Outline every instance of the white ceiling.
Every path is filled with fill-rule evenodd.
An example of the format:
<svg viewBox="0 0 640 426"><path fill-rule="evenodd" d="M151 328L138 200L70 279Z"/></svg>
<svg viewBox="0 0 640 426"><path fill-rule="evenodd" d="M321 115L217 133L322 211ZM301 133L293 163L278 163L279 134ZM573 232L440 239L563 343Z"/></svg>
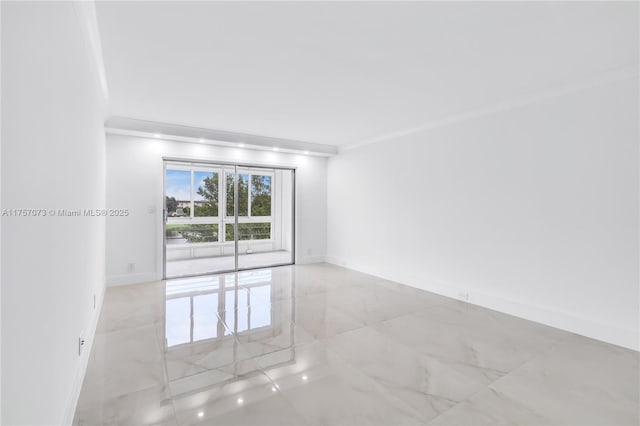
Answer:
<svg viewBox="0 0 640 426"><path fill-rule="evenodd" d="M359 143L461 113L589 77L613 69L638 63L638 2L616 3L541 2L537 3L389 2L318 3L218 2L151 2L99 2L97 11L108 84L110 113L118 116L341 146Z"/></svg>

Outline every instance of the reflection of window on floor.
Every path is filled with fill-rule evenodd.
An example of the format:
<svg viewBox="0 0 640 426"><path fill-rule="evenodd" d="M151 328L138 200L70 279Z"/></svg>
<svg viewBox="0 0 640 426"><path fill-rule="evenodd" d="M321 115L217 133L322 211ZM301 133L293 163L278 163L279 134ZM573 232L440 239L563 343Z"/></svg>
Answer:
<svg viewBox="0 0 640 426"><path fill-rule="evenodd" d="M190 298L180 298L178 299L168 299L166 302L166 338L168 346L174 346L179 344L188 343L191 341L191 331L190 314L191 316Z"/></svg>
<svg viewBox="0 0 640 426"><path fill-rule="evenodd" d="M228 327L238 333L271 325L271 285L263 285L261 286L253 286L249 288L242 288L237 290L237 307L233 310L228 309L236 300L236 290L226 290L226 302L225 321ZM228 329L224 334L231 334ZM236 326L236 318L237 320L237 329Z"/></svg>
<svg viewBox="0 0 640 426"><path fill-rule="evenodd" d="M218 309L218 293L213 293L193 297L193 341L197 341L217 337L217 331L218 321L215 313Z"/></svg>
<svg viewBox="0 0 640 426"><path fill-rule="evenodd" d="M167 281L165 289L167 298L178 295L181 295L192 292L208 292L212 290L217 290L219 286L219 276L202 276L192 278L178 279Z"/></svg>
<svg viewBox="0 0 640 426"><path fill-rule="evenodd" d="M230 330L234 330L238 332L246 331L248 328L248 321L249 311L248 307L249 293L248 289L244 288L237 289L237 305L235 305L236 301L236 289L226 290L225 301L226 308L225 315L225 323L230 328L225 331L225 334L231 334ZM236 326L236 315L237 317L237 329Z"/></svg>
<svg viewBox="0 0 640 426"><path fill-rule="evenodd" d="M166 333L167 345L170 346L203 340L217 337L218 320L216 313L218 310L218 294L215 293L172 299L168 299L166 303L166 314L167 318Z"/></svg>
<svg viewBox="0 0 640 426"><path fill-rule="evenodd" d="M237 285L240 287L245 287L249 286L253 284L270 283L272 279L272 272L269 268L264 270L260 270L246 271L237 273ZM224 281L227 288L236 286L236 279L234 274L230 274L225 276Z"/></svg>
<svg viewBox="0 0 640 426"><path fill-rule="evenodd" d="M166 342L168 347L209 339L220 338L219 330L225 329L224 335L231 334L230 330L240 333L267 327L272 324L271 299L271 271L249 271L237 274L237 282L234 274L223 277L205 277L168 281L166 289ZM218 311L223 317L228 329L219 322ZM225 296L220 301L219 297L221 286Z"/></svg>
<svg viewBox="0 0 640 426"><path fill-rule="evenodd" d="M250 318L250 325L251 329L254 329L270 325L271 323L271 285L255 287L251 287L251 297L252 303L251 308L252 312Z"/></svg>

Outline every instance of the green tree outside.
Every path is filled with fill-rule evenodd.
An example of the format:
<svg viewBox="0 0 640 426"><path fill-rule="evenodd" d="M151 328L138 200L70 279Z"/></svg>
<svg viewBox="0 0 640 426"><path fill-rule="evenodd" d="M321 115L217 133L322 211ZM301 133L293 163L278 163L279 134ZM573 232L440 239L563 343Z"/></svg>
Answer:
<svg viewBox="0 0 640 426"><path fill-rule="evenodd" d="M218 208L219 204L218 200L219 196L219 184L218 173L213 173L211 177L208 177L203 180L203 185L198 188L197 193L207 201L203 202L199 201L194 202L194 217L205 217L218 216Z"/></svg>
<svg viewBox="0 0 640 426"><path fill-rule="evenodd" d="M271 216L271 177L262 175L251 175L251 216Z"/></svg>
<svg viewBox="0 0 640 426"><path fill-rule="evenodd" d="M166 196L166 200L165 202L168 213L175 213L177 209L178 203L178 201L173 197Z"/></svg>
<svg viewBox="0 0 640 426"><path fill-rule="evenodd" d="M196 191L205 201L194 201L194 217L217 217L219 210L219 182L218 173L213 173L211 177L205 177ZM272 180L271 176L257 175L251 175L251 216L271 216L271 202ZM189 242L198 242L217 241L218 225L188 225L172 225L167 227L167 236L175 238L179 235ZM269 239L271 235L271 223L243 223L238 225L239 233L238 240L252 240ZM238 174L238 216L248 216L249 192L249 174ZM234 216L234 174L229 174L226 179L225 185L226 199L226 216ZM177 211L178 201L173 197L166 197L167 210L171 213ZM234 241L234 224L225 224L225 241ZM190 216L190 207L183 207L184 216Z"/></svg>
<svg viewBox="0 0 640 426"><path fill-rule="evenodd" d="M248 216L248 186L249 176L246 174L238 174L238 216ZM226 188L226 204L227 216L234 216L234 179L232 174L227 175Z"/></svg>

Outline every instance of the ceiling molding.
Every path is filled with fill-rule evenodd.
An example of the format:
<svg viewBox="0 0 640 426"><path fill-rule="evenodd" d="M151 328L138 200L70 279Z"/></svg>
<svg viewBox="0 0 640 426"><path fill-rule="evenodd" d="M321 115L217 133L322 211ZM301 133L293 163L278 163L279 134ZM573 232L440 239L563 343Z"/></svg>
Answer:
<svg viewBox="0 0 640 426"><path fill-rule="evenodd" d="M483 116L497 113L553 98L609 84L616 82L633 78L637 79L640 74L640 64L634 64L601 73L591 78L551 88L516 98L460 113L447 116L443 118L425 123L418 126L384 134L376 137L357 142L339 146L339 152L343 152L373 144L387 141L433 129L443 127Z"/></svg>
<svg viewBox="0 0 640 426"><path fill-rule="evenodd" d="M288 139L277 138L233 132L201 128L115 116L106 120L105 129L107 133L128 135L184 142L205 144L249 149L266 150L300 154L301 153L325 156L331 156L337 154L339 149L335 146Z"/></svg>

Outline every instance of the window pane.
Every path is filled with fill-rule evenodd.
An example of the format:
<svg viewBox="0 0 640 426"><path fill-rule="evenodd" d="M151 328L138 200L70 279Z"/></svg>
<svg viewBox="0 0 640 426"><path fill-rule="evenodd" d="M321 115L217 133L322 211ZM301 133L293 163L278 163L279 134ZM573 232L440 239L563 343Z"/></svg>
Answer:
<svg viewBox="0 0 640 426"><path fill-rule="evenodd" d="M166 239L167 245L193 243L214 242L218 242L218 224L187 224L183 225L173 224L166 224Z"/></svg>
<svg viewBox="0 0 640 426"><path fill-rule="evenodd" d="M234 241L234 224L225 224L225 241L229 242L230 241Z"/></svg>
<svg viewBox="0 0 640 426"><path fill-rule="evenodd" d="M166 200L167 212L169 217L175 217L190 216L191 187L191 171L167 169L165 178L166 194Z"/></svg>
<svg viewBox="0 0 640 426"><path fill-rule="evenodd" d="M234 196L233 177L233 173L226 172L226 216L234 216Z"/></svg>
<svg viewBox="0 0 640 426"><path fill-rule="evenodd" d="M271 216L271 176L257 175L251 175L251 216Z"/></svg>
<svg viewBox="0 0 640 426"><path fill-rule="evenodd" d="M271 224L267 222L265 223L242 223L238 224L239 232L239 240L256 240L271 239ZM234 241L234 224L225 224L225 241Z"/></svg>
<svg viewBox="0 0 640 426"><path fill-rule="evenodd" d="M218 182L218 173L201 171L194 171L194 184L195 188L194 195L194 217L213 217L218 216L218 201L219 197Z"/></svg>
<svg viewBox="0 0 640 426"><path fill-rule="evenodd" d="M186 297L187 298L168 299L166 302L166 342L168 347L176 345L190 342L190 329L191 325L190 298Z"/></svg>
<svg viewBox="0 0 640 426"><path fill-rule="evenodd" d="M238 216L248 216L248 189L249 175L245 174L238 174ZM226 192L227 216L234 216L234 190L233 173L228 173L226 181Z"/></svg>
<svg viewBox="0 0 640 426"><path fill-rule="evenodd" d="M193 341L208 339L213 338L217 336L217 330L218 320L216 314L218 310L218 294L204 294L206 295L194 296L193 301L193 307L194 311L193 316L194 323L193 336Z"/></svg>

